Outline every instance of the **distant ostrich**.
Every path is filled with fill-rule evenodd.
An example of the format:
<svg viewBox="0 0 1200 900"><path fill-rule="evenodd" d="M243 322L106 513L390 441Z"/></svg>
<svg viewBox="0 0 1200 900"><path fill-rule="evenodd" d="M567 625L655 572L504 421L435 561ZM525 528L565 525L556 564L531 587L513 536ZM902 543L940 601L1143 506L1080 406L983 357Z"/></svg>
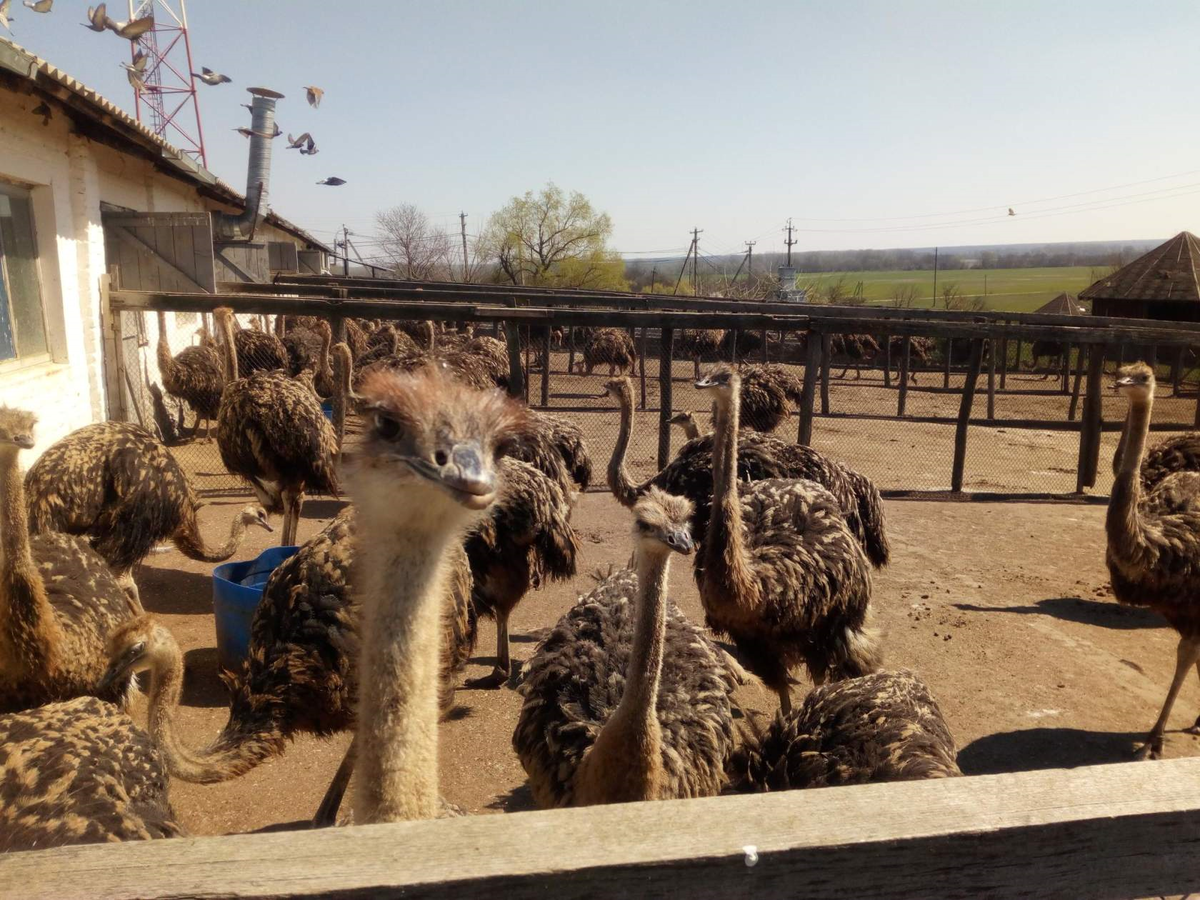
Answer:
<svg viewBox="0 0 1200 900"><path fill-rule="evenodd" d="M367 351L369 344L369 335L363 324L364 320L358 320L348 317L345 321L346 331L346 342L350 348L354 359L356 360Z"/></svg>
<svg viewBox="0 0 1200 900"><path fill-rule="evenodd" d="M831 336L830 353L833 358L841 357L853 364L856 370L856 380L861 380L861 370L863 362L869 364L876 359L881 349L879 344L873 336L868 334L835 334ZM849 368L848 363L839 377L845 378Z"/></svg>
<svg viewBox="0 0 1200 900"><path fill-rule="evenodd" d="M701 436L701 432L693 413L689 411L682 411L673 415L669 420L669 424L678 426L683 432L688 441L698 440Z"/></svg>
<svg viewBox="0 0 1200 900"><path fill-rule="evenodd" d="M1056 359L1061 359L1065 351L1065 344L1059 341L1037 340L1032 343L1031 350L1032 359L1027 368L1031 370L1037 369L1041 359L1045 358L1051 363ZM1042 381L1050 377L1051 372L1048 370L1043 372Z"/></svg>
<svg viewBox="0 0 1200 900"><path fill-rule="evenodd" d="M734 342L736 337L736 356L738 360L743 360L752 353L762 347L762 339L758 333L751 330L744 330L728 329L723 335L718 350L718 355L720 359L731 363L734 359Z"/></svg>
<svg viewBox="0 0 1200 900"><path fill-rule="evenodd" d="M529 663L521 689L524 699L512 743L528 776L534 799L543 808L716 795L725 783L724 766L734 746L730 697L736 683L722 653L667 597L668 568L672 552L689 554L693 547L689 526L691 503L653 489L634 506L635 569L611 574L563 616Z"/></svg>
<svg viewBox="0 0 1200 900"><path fill-rule="evenodd" d="M713 512L696 560L697 581L709 628L732 638L750 670L779 695L783 714L790 710L789 669L804 662L814 682L866 675L879 667L878 637L870 623L871 566L847 524L836 498L818 483L801 479L772 479L738 487L737 476L740 377L734 372L721 371L697 383L697 387L714 393L717 407L716 442L713 449Z"/></svg>
<svg viewBox="0 0 1200 900"><path fill-rule="evenodd" d="M873 565L879 567L887 564L890 552L885 530L882 502L878 489L864 476L806 446L788 443L753 431L742 431L738 443L737 469L740 480L753 482L768 479L809 479L825 487L838 499L848 526L864 548ZM641 484L633 483L625 466L625 458L630 440L633 414L632 383L626 378L608 381L606 391L618 402L621 414L620 430L607 471L607 482L611 492L621 504L631 508L639 496L652 486L686 497L694 503L693 533L702 540L708 525L714 482L712 460L715 443L711 432L683 445L665 468Z"/></svg>
<svg viewBox="0 0 1200 900"><path fill-rule="evenodd" d="M191 346L172 357L167 333L165 312L159 310L157 317L159 335L156 352L160 376L166 393L192 407L196 417L192 430L194 435L203 421L206 426L217 418L225 380L220 353L212 345Z"/></svg>
<svg viewBox="0 0 1200 900"><path fill-rule="evenodd" d="M790 404L800 404L803 386L801 381L779 367L766 365L748 365L741 368L743 413L740 428L767 433L774 431L790 414ZM718 367L713 371L728 371L727 367Z"/></svg>
<svg viewBox="0 0 1200 900"><path fill-rule="evenodd" d="M91 546L108 564L122 585L135 600L139 595L131 572L159 542L170 539L187 558L216 563L230 558L240 546L248 524L271 530L262 506L246 506L233 517L229 538L223 546L209 547L201 535L196 514L200 505L188 480L170 451L144 429L128 423L107 422L90 425L69 434L46 450L24 477L30 534L54 531L87 537Z"/></svg>
<svg viewBox="0 0 1200 900"><path fill-rule="evenodd" d="M400 331L408 335L420 348L428 350L434 347L436 331L432 320L396 320L393 324Z"/></svg>
<svg viewBox="0 0 1200 900"><path fill-rule="evenodd" d="M367 349L355 359L355 369L362 370L374 363L396 356L414 357L422 355L422 351L408 335L388 325L378 331Z"/></svg>
<svg viewBox="0 0 1200 900"><path fill-rule="evenodd" d="M909 336L909 358L910 362L909 379L913 384L917 383L916 372L917 367L926 368L931 366L936 349L936 345L932 338L920 336ZM904 344L904 336L893 335L888 338L890 346L890 354L893 366L899 367Z"/></svg>
<svg viewBox="0 0 1200 900"><path fill-rule="evenodd" d="M508 622L512 611L529 590L539 588L545 580L560 581L575 576L579 542L570 521L571 500L559 484L530 464L514 459L504 459L498 465L505 488L489 516L467 537L465 548L470 562L474 585L471 599L479 614L495 618L497 629L497 661L492 673L471 683L475 687L496 688L506 683L511 674Z"/></svg>
<svg viewBox="0 0 1200 900"><path fill-rule="evenodd" d="M241 329L235 332L234 338L238 362L238 373L244 377L258 371L287 370L289 363L288 353L282 341L274 335L262 331Z"/></svg>
<svg viewBox="0 0 1200 900"><path fill-rule="evenodd" d="M411 376L378 373L363 386L363 402L372 424L351 473L350 487L364 538L357 573L362 614L354 817L359 824L434 817L438 811L437 768L438 633L441 602L448 573L447 556L485 516L504 486L495 461L526 426L523 408L498 392L476 392L432 367Z"/></svg>
<svg viewBox="0 0 1200 900"><path fill-rule="evenodd" d="M314 393L280 373L256 373L244 379L238 378L236 356L232 351L232 311L224 306L214 312L226 339L227 382L219 413L217 441L223 463L230 472L247 480L268 512L283 514L282 545L293 545L305 490L336 493L339 485L333 463L337 453L337 436Z"/></svg>
<svg viewBox="0 0 1200 900"><path fill-rule="evenodd" d="M960 776L955 743L938 705L925 684L909 671L878 673L819 686L790 715L775 718L765 731L746 740L729 761L731 787L738 792L769 791Z"/></svg>
<svg viewBox="0 0 1200 900"><path fill-rule="evenodd" d="M698 380L700 376L700 362L714 362L718 359L724 332L712 329L686 329L681 332L676 342L676 351L684 358L690 358L694 365L694 378Z"/></svg>
<svg viewBox="0 0 1200 900"><path fill-rule="evenodd" d="M0 712L10 712L91 694L111 702L123 702L129 685L100 686L107 663L105 642L111 630L142 609L130 600L103 559L80 538L58 533L29 534L19 450L33 448L36 418L32 413L0 406L0 607L5 613L0 618Z"/></svg>
<svg viewBox="0 0 1200 900"><path fill-rule="evenodd" d="M590 376L597 365L608 365L610 378L618 371L625 372L632 372L636 362L636 353L633 341L625 330L617 328L598 328L592 333L583 349L583 359L576 363Z"/></svg>
<svg viewBox="0 0 1200 900"><path fill-rule="evenodd" d="M0 716L0 853L70 845L178 837L185 833L169 804L169 782L158 748L121 708L93 697L84 697Z"/></svg>
<svg viewBox="0 0 1200 900"><path fill-rule="evenodd" d="M498 387L507 390L510 369L506 344L499 339L484 335L480 335L471 339L463 348L467 352L485 359L488 370L494 382Z"/></svg>
<svg viewBox="0 0 1200 900"><path fill-rule="evenodd" d="M288 356L287 374L295 378L306 370L317 371L325 338L321 326L323 320L312 317L281 317L281 321L286 321L286 332L280 339Z"/></svg>
<svg viewBox="0 0 1200 900"><path fill-rule="evenodd" d="M1106 560L1115 597L1123 604L1149 607L1162 614L1179 634L1176 670L1159 717L1136 756L1140 759L1157 759L1162 755L1163 735L1173 704L1188 672L1200 662L1200 605L1196 602L1200 587L1200 473L1180 470L1161 479L1152 489L1142 489L1141 468L1150 421L1155 388L1154 372L1142 362L1119 369L1115 385L1128 397L1127 442L1112 490L1106 521L1107 543ZM1188 731L1200 735L1200 718Z"/></svg>

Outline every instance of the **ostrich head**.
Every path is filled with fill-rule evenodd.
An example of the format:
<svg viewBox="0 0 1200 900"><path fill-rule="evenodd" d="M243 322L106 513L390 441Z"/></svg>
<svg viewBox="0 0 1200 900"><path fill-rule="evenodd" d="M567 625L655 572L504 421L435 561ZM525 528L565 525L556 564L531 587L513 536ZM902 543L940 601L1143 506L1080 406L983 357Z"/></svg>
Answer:
<svg viewBox="0 0 1200 900"><path fill-rule="evenodd" d="M1130 400L1144 400L1153 397L1155 386L1155 377L1152 369L1143 362L1136 362L1118 369L1113 388L1126 395Z"/></svg>
<svg viewBox="0 0 1200 900"><path fill-rule="evenodd" d="M612 378L605 382L604 390L600 396L608 396L619 401L625 398L632 400L633 393L632 384L628 377Z"/></svg>
<svg viewBox="0 0 1200 900"><path fill-rule="evenodd" d="M151 614L144 614L124 622L110 633L107 642L108 666L98 686L98 690L103 691L114 685L129 681L135 675L155 668L160 663L168 663L172 656L178 653L178 648L172 634Z"/></svg>
<svg viewBox="0 0 1200 900"><path fill-rule="evenodd" d="M369 512L374 521L392 521L397 525L472 522L493 504L499 485L497 461L532 428L527 410L499 392L476 391L433 365L407 375L387 370L368 373L360 392L363 413L371 424L350 479L356 505Z"/></svg>
<svg viewBox="0 0 1200 900"><path fill-rule="evenodd" d="M35 445L34 428L38 419L34 413L12 407L0 407L0 448L31 449Z"/></svg>
<svg viewBox="0 0 1200 900"><path fill-rule="evenodd" d="M681 411L672 416L669 420L669 424L680 426L686 428L691 425L695 425L695 418L692 412L688 411Z"/></svg>
<svg viewBox="0 0 1200 900"><path fill-rule="evenodd" d="M717 402L727 402L738 393L741 383L741 378L733 369L725 365L715 367L695 383L695 389L705 391L712 391Z"/></svg>
<svg viewBox="0 0 1200 900"><path fill-rule="evenodd" d="M264 529L268 532L273 532L273 528L270 524L266 510L260 504L252 504L243 508L241 512L241 521L247 526L255 525Z"/></svg>
<svg viewBox="0 0 1200 900"><path fill-rule="evenodd" d="M666 493L655 486L634 505L634 536L639 552L662 555L674 551L688 556L694 548L690 527L690 520L694 510L693 504L686 498Z"/></svg>

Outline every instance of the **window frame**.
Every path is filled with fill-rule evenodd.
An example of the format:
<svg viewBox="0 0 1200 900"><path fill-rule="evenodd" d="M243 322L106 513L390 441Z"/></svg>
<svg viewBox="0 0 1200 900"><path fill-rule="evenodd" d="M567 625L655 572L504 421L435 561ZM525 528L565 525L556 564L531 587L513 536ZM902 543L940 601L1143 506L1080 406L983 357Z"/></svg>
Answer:
<svg viewBox="0 0 1200 900"><path fill-rule="evenodd" d="M0 277L3 281L2 297L6 303L15 356L8 359L0 359L0 375L21 369L47 364L54 362L51 322L47 309L46 288L38 235L35 192L34 187L0 178L0 194L22 200L28 208L33 271L38 293L38 304L46 348L29 354L22 354L13 297L12 282L8 274L7 256L0 245Z"/></svg>

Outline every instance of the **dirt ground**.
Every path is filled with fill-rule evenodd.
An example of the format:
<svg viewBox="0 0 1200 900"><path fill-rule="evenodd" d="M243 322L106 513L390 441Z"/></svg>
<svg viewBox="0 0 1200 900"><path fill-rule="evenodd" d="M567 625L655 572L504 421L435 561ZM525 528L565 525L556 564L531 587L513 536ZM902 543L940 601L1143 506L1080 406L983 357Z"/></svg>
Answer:
<svg viewBox="0 0 1200 900"><path fill-rule="evenodd" d="M1109 594L1103 560L1103 506L1016 503L996 504L891 501L885 509L894 562L875 577L873 602L886 636L886 665L914 669L928 681L959 744L962 770L974 774L1124 761L1157 714L1173 668L1175 636L1155 614L1118 607ZM211 787L174 782L172 800L186 827L194 834L244 832L304 820L312 815L349 737L327 740L301 737L283 756L234 781ZM201 747L217 734L227 715L227 697L217 677L211 597L211 567L187 560L173 550L152 555L137 575L144 604L172 629L184 650L188 674L178 720L183 741ZM517 693L506 688L495 691L459 691L456 716L441 726L441 791L447 799L478 815L529 807L523 773L509 743L519 707ZM527 633L551 625L591 583L588 573L625 563L630 553L629 514L604 493L585 494L573 518L584 544L579 576L571 584L553 585L526 598L513 616L514 657L525 660L534 649ZM702 618L689 563L679 559L670 577L674 598L690 617ZM211 541L226 533L229 519L245 500L230 496L202 510L203 528ZM337 510L336 502L316 500L307 503L299 537L311 537ZM1200 706L1200 686L1189 680L1181 694L1171 726L1188 727ZM745 687L737 698L749 717L773 713L777 702L758 687ZM490 672L495 633L485 621L477 654L464 677ZM1198 739L1175 730L1166 735L1166 756L1200 755ZM278 538L254 529L238 557L251 558Z"/></svg>

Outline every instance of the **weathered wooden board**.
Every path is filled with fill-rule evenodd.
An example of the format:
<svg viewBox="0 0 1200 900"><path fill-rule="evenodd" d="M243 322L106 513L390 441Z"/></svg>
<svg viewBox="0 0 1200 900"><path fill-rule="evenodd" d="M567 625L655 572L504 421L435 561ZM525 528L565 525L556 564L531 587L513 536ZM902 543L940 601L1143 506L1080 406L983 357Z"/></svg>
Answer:
<svg viewBox="0 0 1200 900"><path fill-rule="evenodd" d="M213 258L211 220L208 213L124 213L106 212L102 216L107 264L120 266L122 289L152 291L182 291L213 292L216 285Z"/></svg>
<svg viewBox="0 0 1200 900"><path fill-rule="evenodd" d="M269 250L267 242L229 242L216 244L214 248L215 266L222 281L235 280L250 283L263 284L270 281Z"/></svg>
<svg viewBox="0 0 1200 900"><path fill-rule="evenodd" d="M0 898L117 900L192 897L471 898L555 898L646 896L781 898L917 898L940 897L1128 898L1186 893L1200 887L1200 759L1181 759L954 779L487 816L327 830L75 847L11 854L0 859Z"/></svg>

